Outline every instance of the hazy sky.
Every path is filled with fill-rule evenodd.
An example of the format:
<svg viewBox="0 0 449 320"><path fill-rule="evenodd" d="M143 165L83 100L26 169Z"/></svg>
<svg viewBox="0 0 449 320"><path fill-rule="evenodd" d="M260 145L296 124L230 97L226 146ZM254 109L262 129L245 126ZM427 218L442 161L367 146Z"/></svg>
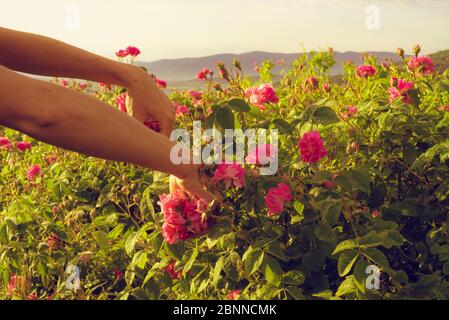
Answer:
<svg viewBox="0 0 449 320"><path fill-rule="evenodd" d="M130 45L138 46L143 52L141 59L145 60L206 55L218 53L238 53L256 50L279 52L299 52L305 49L318 49L330 46L339 51L352 50L386 50L393 51L399 46L409 48L419 42L427 53L449 48L449 1L445 0L226 0L18 0L10 1L2 0L0 7L0 26L48 35L103 55L112 56L117 49ZM377 30L375 21L379 22Z"/></svg>

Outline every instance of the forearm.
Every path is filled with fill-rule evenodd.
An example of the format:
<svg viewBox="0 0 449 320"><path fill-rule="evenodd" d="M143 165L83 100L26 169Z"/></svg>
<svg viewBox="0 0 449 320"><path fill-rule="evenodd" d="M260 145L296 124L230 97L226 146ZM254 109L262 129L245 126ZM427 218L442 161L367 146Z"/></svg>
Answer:
<svg viewBox="0 0 449 320"><path fill-rule="evenodd" d="M21 32L3 28L0 28L0 64L17 71L39 75L61 77L76 78L112 84L127 87L132 82L136 67L110 60L75 47L54 39L29 33Z"/></svg>
<svg viewBox="0 0 449 320"><path fill-rule="evenodd" d="M170 159L170 153L173 143L167 138L150 130L136 120L102 102L83 94L48 83L25 77L0 67L0 116L1 124L23 132L41 141L88 155L106 159L131 163L178 176L182 178L191 173L192 165L174 165Z"/></svg>

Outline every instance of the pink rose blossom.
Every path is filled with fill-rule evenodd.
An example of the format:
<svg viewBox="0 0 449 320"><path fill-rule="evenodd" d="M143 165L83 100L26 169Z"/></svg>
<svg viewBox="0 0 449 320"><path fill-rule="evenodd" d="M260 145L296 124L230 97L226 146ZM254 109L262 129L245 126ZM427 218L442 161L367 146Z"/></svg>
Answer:
<svg viewBox="0 0 449 320"><path fill-rule="evenodd" d="M375 75L376 74L376 70L373 66L369 65L361 65L357 67L357 75L362 78L367 78Z"/></svg>
<svg viewBox="0 0 449 320"><path fill-rule="evenodd" d="M164 238L169 244L173 244L185 240L198 234L207 229L207 223L202 216L202 211L204 208L200 200L196 201L178 193L166 195L161 195L159 203L163 212L165 221L162 228L162 233Z"/></svg>
<svg viewBox="0 0 449 320"><path fill-rule="evenodd" d="M5 148L3 149L10 150L12 147L12 145L9 139L5 137L0 137L0 148Z"/></svg>
<svg viewBox="0 0 449 320"><path fill-rule="evenodd" d="M69 85L69 81L65 79L61 79L60 82L61 85L65 87L68 87Z"/></svg>
<svg viewBox="0 0 449 320"><path fill-rule="evenodd" d="M165 268L165 270L170 277L170 278L174 280L181 279L182 277L182 270L180 271L176 271L175 268L175 262L174 262L170 264Z"/></svg>
<svg viewBox="0 0 449 320"><path fill-rule="evenodd" d="M217 183L223 180L227 189L229 189L232 183L236 188L242 188L244 184L245 178L245 171L243 167L239 164L220 164L217 168L213 177L213 181Z"/></svg>
<svg viewBox="0 0 449 320"><path fill-rule="evenodd" d="M120 110L126 113L127 113L126 103L128 95L126 94L128 93L123 93L118 96L117 96L115 101L117 105L118 105Z"/></svg>
<svg viewBox="0 0 449 320"><path fill-rule="evenodd" d="M190 112L189 108L185 105L180 105L176 107L176 116L178 116L189 115L190 113Z"/></svg>
<svg viewBox="0 0 449 320"><path fill-rule="evenodd" d="M390 94L390 103L391 103L396 100L401 99L401 101L407 104L411 104L412 103L412 99L409 93L407 92L410 90L414 87L414 83L412 82L408 82L402 79L395 79L392 82L394 85L388 89L388 93Z"/></svg>
<svg viewBox="0 0 449 320"><path fill-rule="evenodd" d="M158 79L157 78L156 83L160 88L165 89L167 88L167 82L163 80Z"/></svg>
<svg viewBox="0 0 449 320"><path fill-rule="evenodd" d="M316 163L321 159L327 156L327 151L322 140L319 131L313 131L311 132L305 133L299 142L299 146L301 158L303 162L310 163Z"/></svg>
<svg viewBox="0 0 449 320"><path fill-rule="evenodd" d="M17 142L16 144L16 148L22 152L26 151L27 150L31 150L32 146L32 144L28 142L24 141L20 141L22 142Z"/></svg>
<svg viewBox="0 0 449 320"><path fill-rule="evenodd" d="M79 84L80 89L84 90L85 89L88 87L88 84L84 82L83 82Z"/></svg>
<svg viewBox="0 0 449 320"><path fill-rule="evenodd" d="M234 300L238 299L239 295L241 294L241 290L232 290L234 291L230 291L227 296L226 295L227 300Z"/></svg>
<svg viewBox="0 0 449 320"><path fill-rule="evenodd" d="M253 164L259 166L267 164L272 162L276 159L278 151L276 146L274 146L270 144L263 144L256 147L251 150L250 151L248 155L245 159L247 164Z"/></svg>
<svg viewBox="0 0 449 320"><path fill-rule="evenodd" d="M196 105L201 101L203 94L203 92L193 90L189 90L188 93L188 95L192 98L194 106L195 105Z"/></svg>
<svg viewBox="0 0 449 320"><path fill-rule="evenodd" d="M269 216L273 216L281 213L284 209L285 202L293 200L290 187L284 183L280 183L277 187L273 188L268 191L265 199L265 203L268 209L269 209L268 214Z"/></svg>
<svg viewBox="0 0 449 320"><path fill-rule="evenodd" d="M116 56L120 58L124 58L128 56L128 52L125 50L120 50L116 52Z"/></svg>
<svg viewBox="0 0 449 320"><path fill-rule="evenodd" d="M26 175L28 180L33 180L38 176L39 176L41 172L41 168L37 165L31 165L27 170Z"/></svg>
<svg viewBox="0 0 449 320"><path fill-rule="evenodd" d="M279 100L274 89L272 85L268 84L262 84L261 86L255 87L250 88L245 91L245 96L250 99L251 103L259 108L259 109L264 110L265 108L265 104L269 103L273 103L275 104L279 102Z"/></svg>
<svg viewBox="0 0 449 320"><path fill-rule="evenodd" d="M213 71L207 68L204 68L196 74L197 79L202 81L206 80L208 75L213 75Z"/></svg>
<svg viewBox="0 0 449 320"><path fill-rule="evenodd" d="M409 70L423 76L429 75L435 73L435 66L431 58L427 56L422 56L418 57L413 57L409 60L408 65L407 64Z"/></svg>
<svg viewBox="0 0 449 320"><path fill-rule="evenodd" d="M341 113L342 118L346 120L347 120L353 117L357 114L358 110L359 109L355 106L348 106L347 109L347 111Z"/></svg>
<svg viewBox="0 0 449 320"><path fill-rule="evenodd" d="M46 161L50 164L52 164L56 162L57 160L57 156L55 155L48 155L50 156L46 157Z"/></svg>
<svg viewBox="0 0 449 320"><path fill-rule="evenodd" d="M133 57L136 57L141 54L141 52L137 47L129 46L126 48L126 52L129 53L127 54Z"/></svg>

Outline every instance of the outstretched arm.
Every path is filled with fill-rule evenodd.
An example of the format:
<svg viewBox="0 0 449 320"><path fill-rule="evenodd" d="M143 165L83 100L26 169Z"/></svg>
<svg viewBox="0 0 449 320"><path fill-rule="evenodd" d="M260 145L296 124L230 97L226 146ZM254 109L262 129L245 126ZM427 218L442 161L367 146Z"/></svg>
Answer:
<svg viewBox="0 0 449 320"><path fill-rule="evenodd" d="M160 90L147 72L135 66L114 61L91 53L54 39L34 34L16 31L0 27L0 64L12 70L39 75L76 78L113 84L128 88L128 93L132 101L129 112L132 116L142 123L149 119L161 121L162 133L169 137L173 124L173 108L164 93Z"/></svg>
<svg viewBox="0 0 449 320"><path fill-rule="evenodd" d="M74 151L101 158L131 163L174 175L183 180L186 191L208 201L213 198L204 189L198 177L197 166L191 165L174 165L170 159L170 153L173 143L166 137L147 128L136 120L102 102L81 93L49 83L29 78L0 66L0 124L23 132L39 140Z"/></svg>

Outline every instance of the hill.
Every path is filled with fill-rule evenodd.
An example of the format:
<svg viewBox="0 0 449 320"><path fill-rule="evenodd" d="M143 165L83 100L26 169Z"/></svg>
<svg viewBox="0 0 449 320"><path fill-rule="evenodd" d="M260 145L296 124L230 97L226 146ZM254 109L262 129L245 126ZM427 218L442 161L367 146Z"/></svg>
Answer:
<svg viewBox="0 0 449 320"><path fill-rule="evenodd" d="M222 61L229 65L234 59L238 59L241 63L246 75L253 76L257 76L253 66L254 62L258 63L270 59L283 59L287 66L301 55L301 53L296 53L290 54L255 51L241 54L219 54L210 56L193 58L165 59L152 62L138 62L138 64L145 67L160 78L172 82L183 82L192 80L197 72L203 68L207 67L215 69L215 65L217 61ZM331 71L332 76L341 73L343 63L349 59L357 63L361 62L361 53L352 51L346 52L335 52L336 64ZM390 58L396 61L399 60L395 53L389 52L366 52L376 56L380 59L384 58ZM279 73L283 66L276 66L273 73Z"/></svg>

